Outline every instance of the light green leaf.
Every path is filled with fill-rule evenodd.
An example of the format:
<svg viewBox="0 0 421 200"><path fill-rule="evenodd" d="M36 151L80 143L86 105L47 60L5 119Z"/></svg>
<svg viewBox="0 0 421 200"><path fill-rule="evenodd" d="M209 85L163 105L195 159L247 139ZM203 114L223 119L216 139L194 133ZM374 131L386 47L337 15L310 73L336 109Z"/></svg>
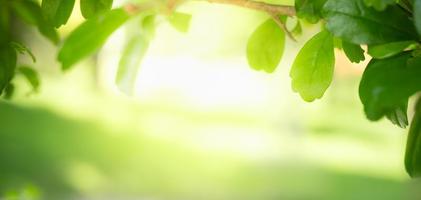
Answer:
<svg viewBox="0 0 421 200"><path fill-rule="evenodd" d="M326 0L296 0L295 2L295 6L297 14L297 17L304 19L309 22L312 23L316 23L322 18L322 14L321 14L324 3L325 5Z"/></svg>
<svg viewBox="0 0 421 200"><path fill-rule="evenodd" d="M62 25L66 24L72 12L75 2L75 0L42 0L42 10L44 14L51 23L57 28L61 26Z"/></svg>
<svg viewBox="0 0 421 200"><path fill-rule="evenodd" d="M362 46L358 45L343 41L342 44L343 49L346 55L350 61L354 63L358 63L365 60L364 51L361 47Z"/></svg>
<svg viewBox="0 0 421 200"><path fill-rule="evenodd" d="M396 0L364 0L365 5L369 7L372 7L379 11L381 11L385 10L387 6L392 5L396 3Z"/></svg>
<svg viewBox="0 0 421 200"><path fill-rule="evenodd" d="M88 19L96 15L107 11L111 9L112 8L113 0L80 0L80 4L81 12L84 18Z"/></svg>
<svg viewBox="0 0 421 200"><path fill-rule="evenodd" d="M23 0L14 0L10 2L17 15L24 21L29 24L37 26L41 34L42 34L49 39L54 43L58 43L59 39L59 38L58 34L54 28L44 16L42 12L41 8L38 4L33 1Z"/></svg>
<svg viewBox="0 0 421 200"><path fill-rule="evenodd" d="M168 19L171 25L177 30L183 33L184 33L188 32L192 16L189 14L177 12L174 12L173 14L168 17Z"/></svg>
<svg viewBox="0 0 421 200"><path fill-rule="evenodd" d="M36 62L36 58L30 49L24 45L18 42L12 42L10 43L13 48L18 52L22 54L26 54L29 55L34 63Z"/></svg>
<svg viewBox="0 0 421 200"><path fill-rule="evenodd" d="M398 42L389 43L377 45L368 45L368 54L374 58L380 59L390 57L396 55L409 48L414 47L418 44L414 41L400 41Z"/></svg>
<svg viewBox="0 0 421 200"><path fill-rule="evenodd" d="M293 64L290 74L292 81L292 87L294 91L299 93L304 100L310 102L322 97L329 86L331 84L334 70L334 52L333 39L330 33L326 31L322 31L309 40L299 52Z"/></svg>
<svg viewBox="0 0 421 200"><path fill-rule="evenodd" d="M23 66L22 66L18 68L18 72L23 75L30 85L32 86L33 92L38 92L39 90L40 83L39 74L33 69L29 67Z"/></svg>
<svg viewBox="0 0 421 200"><path fill-rule="evenodd" d="M62 68L65 70L70 68L74 64L80 60L91 54L101 47L110 35L123 24L129 19L129 15L122 9L116 9L105 13L98 15L89 19L82 24L75 30L73 31L64 43L60 51L58 56L58 60L62 63Z"/></svg>
<svg viewBox="0 0 421 200"><path fill-rule="evenodd" d="M395 5L389 7L383 11L377 11L372 8L366 7L362 0L328 0L325 5L323 10L324 16L327 22L326 27L332 34L346 41L356 44L380 44L406 40L416 40L417 38L415 28L410 18L402 9Z"/></svg>
<svg viewBox="0 0 421 200"><path fill-rule="evenodd" d="M421 68L419 67L421 64L421 58L412 58L410 52L406 52L389 58L381 59L372 59L368 65L362 77L359 89L360 98L364 106L364 110L369 120L379 120L384 116L396 111L408 102L408 98L417 92L421 90Z"/></svg>
<svg viewBox="0 0 421 200"><path fill-rule="evenodd" d="M386 117L394 124L402 128L406 128L406 127L408 124L407 109L408 105L406 104L409 102L403 102L402 105L399 106L394 110L386 114Z"/></svg>
<svg viewBox="0 0 421 200"><path fill-rule="evenodd" d="M247 48L247 54L248 62L251 67L256 70L263 70L269 73L273 72L279 64L283 55L284 50L285 46L285 34L273 19L269 19L266 21L257 28L248 41Z"/></svg>
<svg viewBox="0 0 421 200"><path fill-rule="evenodd" d="M15 49L10 46L11 45L7 45L0 48L0 95L8 85L14 75L16 67L17 57Z"/></svg>

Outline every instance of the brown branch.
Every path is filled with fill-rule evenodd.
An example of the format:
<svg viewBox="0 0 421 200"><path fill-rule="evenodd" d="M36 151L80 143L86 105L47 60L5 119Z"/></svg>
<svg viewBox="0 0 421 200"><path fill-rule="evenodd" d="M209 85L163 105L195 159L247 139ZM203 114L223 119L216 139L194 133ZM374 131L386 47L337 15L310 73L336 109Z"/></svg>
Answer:
<svg viewBox="0 0 421 200"><path fill-rule="evenodd" d="M295 16L295 10L294 6L279 5L271 4L249 0L205 0L211 3L217 3L234 5L247 8L256 10L266 12L272 15L280 15Z"/></svg>

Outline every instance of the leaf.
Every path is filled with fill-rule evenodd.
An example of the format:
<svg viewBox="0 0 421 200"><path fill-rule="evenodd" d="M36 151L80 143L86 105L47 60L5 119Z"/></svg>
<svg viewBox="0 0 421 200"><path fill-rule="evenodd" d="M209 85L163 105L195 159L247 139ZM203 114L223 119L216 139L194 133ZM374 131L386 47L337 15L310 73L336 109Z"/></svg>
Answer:
<svg viewBox="0 0 421 200"><path fill-rule="evenodd" d="M36 62L36 58L30 49L24 45L18 42L12 42L10 43L13 48L18 52L22 54L26 54L29 55L34 63Z"/></svg>
<svg viewBox="0 0 421 200"><path fill-rule="evenodd" d="M413 13L414 22L416 29L418 33L418 35L420 35L421 37L421 0L414 0Z"/></svg>
<svg viewBox="0 0 421 200"><path fill-rule="evenodd" d="M400 42L395 42L377 45L368 45L368 54L374 58L380 59L390 57L396 55L409 48L418 44L414 41L398 41Z"/></svg>
<svg viewBox="0 0 421 200"><path fill-rule="evenodd" d="M144 37L139 35L132 38L126 46L119 64L116 80L117 85L121 91L127 94L132 94L134 86L141 62L147 51L149 46L149 41Z"/></svg>
<svg viewBox="0 0 421 200"><path fill-rule="evenodd" d="M337 37L354 44L380 44L406 40L416 40L417 37L413 23L402 9L395 5L389 7L383 11L377 11L372 8L366 7L362 0L328 0L324 7L323 13L327 22L326 27L329 31Z"/></svg>
<svg viewBox="0 0 421 200"><path fill-rule="evenodd" d="M396 0L364 0L365 5L369 7L372 7L379 11L381 11L385 10L387 6L392 5L396 3Z"/></svg>
<svg viewBox="0 0 421 200"><path fill-rule="evenodd" d="M54 27L58 28L62 25L66 24L72 12L75 2L75 0L42 0L42 10L47 19L52 23Z"/></svg>
<svg viewBox="0 0 421 200"><path fill-rule="evenodd" d="M188 32L192 16L189 14L177 12L174 12L173 14L168 17L168 19L170 23L174 28L180 32L184 33Z"/></svg>
<svg viewBox="0 0 421 200"><path fill-rule="evenodd" d="M342 44L343 49L346 55L350 61L354 63L358 63L365 60L364 51L361 47L362 46L358 45L343 41Z"/></svg>
<svg viewBox="0 0 421 200"><path fill-rule="evenodd" d="M10 2L17 15L24 21L29 24L37 26L41 34L42 34L55 44L57 44L59 40L59 38L58 34L52 25L45 19L40 6L36 3L32 1L28 0L14 0Z"/></svg>
<svg viewBox="0 0 421 200"><path fill-rule="evenodd" d="M419 99L415 109L415 114L412 120L411 125L408 136L407 141L405 156L405 167L408 174L412 177L419 177L421 174L421 119L421 102Z"/></svg>
<svg viewBox="0 0 421 200"><path fill-rule="evenodd" d="M10 100L13 96L15 92L15 88L14 84L10 83L9 83L4 90L4 97L6 100Z"/></svg>
<svg viewBox="0 0 421 200"><path fill-rule="evenodd" d="M39 74L33 69L29 67L23 66L18 68L18 72L23 75L28 82L32 87L33 92L38 92L39 90L40 83Z"/></svg>
<svg viewBox="0 0 421 200"><path fill-rule="evenodd" d="M72 32L64 43L60 51L58 56L58 60L62 63L62 68L65 70L70 68L74 64L94 52L104 44L104 43L111 34L129 19L129 15L122 9L116 9L109 12L98 15L87 20L82 24L78 28Z"/></svg>
<svg viewBox="0 0 421 200"><path fill-rule="evenodd" d="M98 14L103 13L111 9L113 2L113 0L80 0L80 4L81 12L84 18L88 19Z"/></svg>
<svg viewBox="0 0 421 200"><path fill-rule="evenodd" d="M403 102L402 105L398 106L398 108L386 114L386 117L394 124L402 128L406 128L407 124L408 126L407 108L408 105L406 104L409 102Z"/></svg>
<svg viewBox="0 0 421 200"><path fill-rule="evenodd" d="M334 70L334 52L333 39L330 33L326 31L322 31L309 40L299 52L293 64L290 74L292 81L292 87L294 91L299 93L304 100L310 102L322 97L325 92L331 83Z"/></svg>
<svg viewBox="0 0 421 200"><path fill-rule="evenodd" d="M368 65L363 75L360 83L359 92L360 98L364 106L364 110L368 119L375 121L378 120L384 116L396 111L408 102L408 98L417 92L421 90L421 68L419 67L421 64L421 58L412 58L410 52L406 52L395 56L384 59L372 59Z"/></svg>
<svg viewBox="0 0 421 200"><path fill-rule="evenodd" d="M9 6L8 6L6 1L0 1L0 46L4 46L8 44L11 39L10 31L11 23L11 15Z"/></svg>
<svg viewBox="0 0 421 200"><path fill-rule="evenodd" d="M272 19L268 19L262 24L257 28L248 41L247 48L247 54L248 62L251 67L256 70L263 70L269 73L273 72L279 64L283 55L284 50L285 46L285 34L277 24Z"/></svg>
<svg viewBox="0 0 421 200"><path fill-rule="evenodd" d="M324 4L325 4L326 0L296 0L295 2L295 6L297 14L297 17L304 19L309 22L312 23L317 23L322 17L322 16L321 12Z"/></svg>
<svg viewBox="0 0 421 200"><path fill-rule="evenodd" d="M16 50L9 45L7 45L0 48L0 95L8 85L12 78L13 78L15 71L17 59Z"/></svg>

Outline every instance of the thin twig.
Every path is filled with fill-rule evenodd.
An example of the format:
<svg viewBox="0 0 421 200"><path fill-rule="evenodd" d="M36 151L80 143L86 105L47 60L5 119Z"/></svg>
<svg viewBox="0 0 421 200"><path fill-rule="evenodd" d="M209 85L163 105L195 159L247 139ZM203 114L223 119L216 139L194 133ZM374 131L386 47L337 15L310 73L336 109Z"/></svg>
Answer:
<svg viewBox="0 0 421 200"><path fill-rule="evenodd" d="M270 14L273 20L277 23L280 28L284 30L284 31L290 39L296 42L297 41L290 31L287 29L286 24L287 23L284 23L280 20L279 15Z"/></svg>

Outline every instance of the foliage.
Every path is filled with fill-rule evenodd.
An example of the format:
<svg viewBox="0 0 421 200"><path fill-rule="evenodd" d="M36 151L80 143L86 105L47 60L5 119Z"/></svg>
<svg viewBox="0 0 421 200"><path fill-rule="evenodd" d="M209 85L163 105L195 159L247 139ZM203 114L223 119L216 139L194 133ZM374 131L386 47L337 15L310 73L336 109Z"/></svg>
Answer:
<svg viewBox="0 0 421 200"><path fill-rule="evenodd" d="M298 18L296 27L291 30L287 28L286 21L293 18L290 13L277 13L267 10L270 18L257 28L250 38L246 50L249 63L252 68L270 73L275 71L281 60L284 50L286 37L294 38L294 34L300 34L302 21L322 24L322 30L307 42L298 54L291 70L292 88L301 95L304 100L309 102L321 98L332 82L335 62L334 49L340 45L351 62L359 63L367 58L372 58L365 71L361 81L359 95L368 119L377 120L386 117L393 123L405 128L408 124L407 112L410 98L421 90L421 47L418 39L421 34L421 0L295 0L295 11ZM58 58L63 70L68 70L78 62L91 55L100 48L114 31L130 21L135 21L140 31L131 36L121 59L116 81L120 88L129 93L134 82L137 70L152 38L156 24L155 17L163 17L179 31L186 32L192 15L176 12L177 6L185 1L171 0L134 0L122 7L112 9L113 0L80 0L81 14L87 19L66 38L60 48ZM13 91L13 77L17 74L23 74L36 91L39 85L38 75L30 68L20 66L19 57L26 53L36 61L31 51L15 37L12 24L16 19L36 28L54 44L58 44L60 40L56 29L66 24L74 8L75 0L44 0L40 2L33 0L0 0L0 93L9 98ZM418 106L411 124L405 162L408 173L413 176L421 175L421 144L419 140L420 115L421 111ZM264 8L275 7L282 7L282 5L259 3L254 9L265 11ZM246 2L248 8L254 1L244 0L232 2ZM364 45L370 57L364 56ZM342 44L336 46L337 41Z"/></svg>

